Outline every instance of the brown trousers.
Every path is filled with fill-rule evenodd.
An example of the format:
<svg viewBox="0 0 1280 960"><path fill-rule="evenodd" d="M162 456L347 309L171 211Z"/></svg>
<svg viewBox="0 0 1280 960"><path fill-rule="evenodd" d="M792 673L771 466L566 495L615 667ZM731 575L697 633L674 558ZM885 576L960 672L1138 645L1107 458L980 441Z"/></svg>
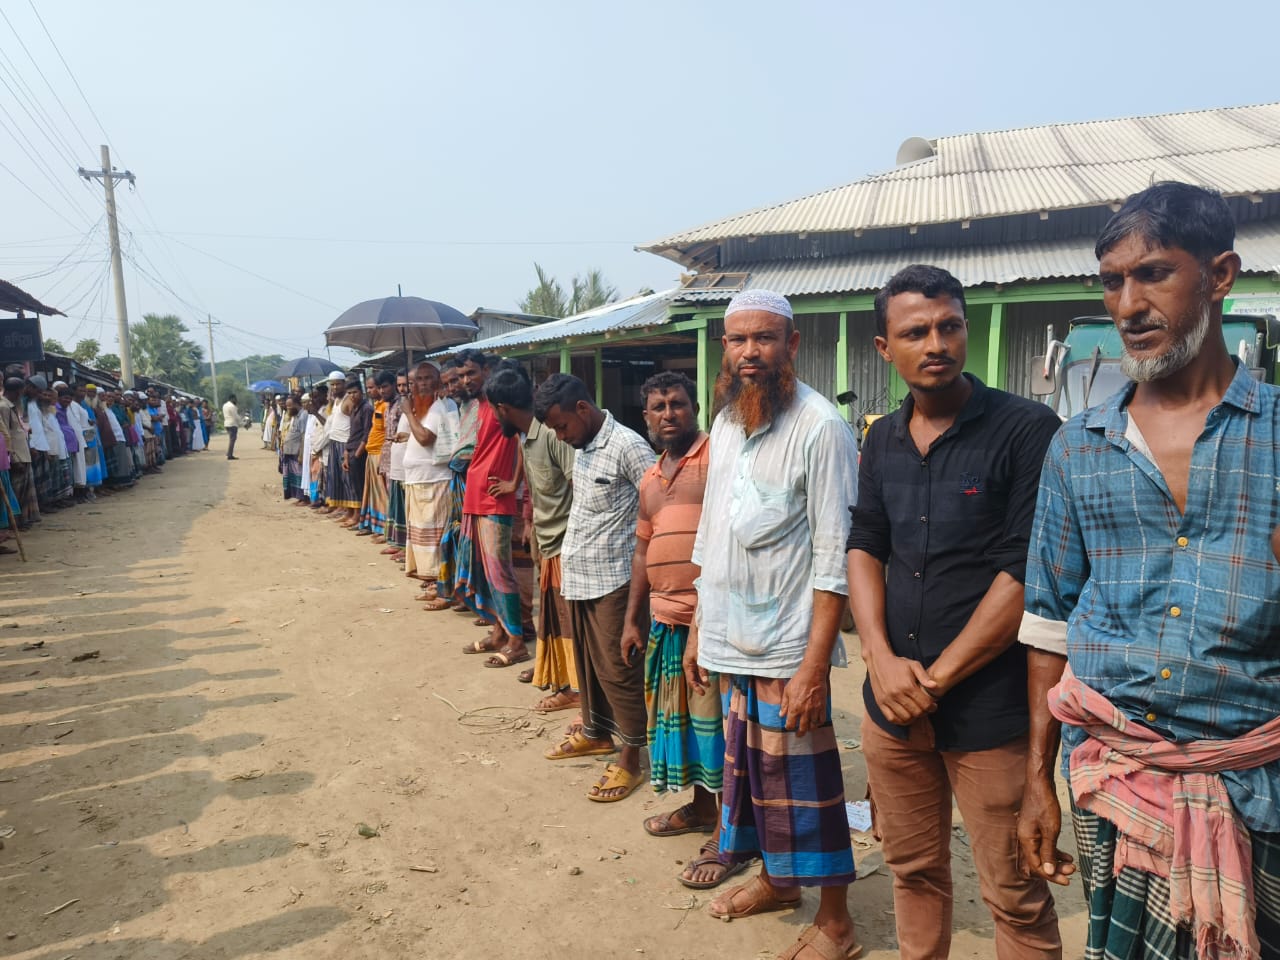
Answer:
<svg viewBox="0 0 1280 960"><path fill-rule="evenodd" d="M647 745L647 712L644 690L644 655L635 655L630 666L623 661L620 650L620 639L625 621L629 584L597 599L568 601L572 623L573 643L581 702L584 734L595 740L615 735L624 745L642 747Z"/></svg>

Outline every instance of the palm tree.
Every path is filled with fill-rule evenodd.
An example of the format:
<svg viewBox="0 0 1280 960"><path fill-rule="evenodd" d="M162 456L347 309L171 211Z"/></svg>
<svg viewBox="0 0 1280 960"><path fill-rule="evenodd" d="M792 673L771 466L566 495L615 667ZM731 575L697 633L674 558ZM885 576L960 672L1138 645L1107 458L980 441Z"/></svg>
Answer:
<svg viewBox="0 0 1280 960"><path fill-rule="evenodd" d="M572 281L572 293L569 305L569 314L576 314L614 302L617 298L617 289L607 283L600 269L594 268L587 271L584 277L575 276Z"/></svg>
<svg viewBox="0 0 1280 960"><path fill-rule="evenodd" d="M534 266L538 281L537 286L529 291L520 302L519 307L522 312L542 316L561 318L569 314L568 303L563 289L559 282L547 274L540 265L535 262Z"/></svg>
<svg viewBox="0 0 1280 960"><path fill-rule="evenodd" d="M134 368L137 373L165 381L185 389L193 389L203 361L203 350L198 344L183 337L187 329L178 316L145 314L141 323L131 324L129 328L130 344Z"/></svg>

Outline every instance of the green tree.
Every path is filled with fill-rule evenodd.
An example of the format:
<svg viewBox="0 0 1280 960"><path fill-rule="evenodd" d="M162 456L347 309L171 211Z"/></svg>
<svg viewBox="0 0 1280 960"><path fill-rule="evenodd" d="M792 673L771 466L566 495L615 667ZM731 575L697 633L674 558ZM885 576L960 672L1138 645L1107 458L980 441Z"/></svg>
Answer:
<svg viewBox="0 0 1280 960"><path fill-rule="evenodd" d="M129 333L134 371L145 376L156 378L187 390L195 387L203 360L203 351L199 345L183 336L188 330L177 315L145 314L141 323L130 324Z"/></svg>
<svg viewBox="0 0 1280 960"><path fill-rule="evenodd" d="M617 301L617 289L606 282L601 270L593 267L582 277L574 276L571 286L572 291L569 303L569 315L573 315Z"/></svg>
<svg viewBox="0 0 1280 960"><path fill-rule="evenodd" d="M538 282L537 286L530 290L520 302L519 307L522 312L536 315L560 318L568 315L568 301L563 288L558 281L548 275L536 261L534 267Z"/></svg>
<svg viewBox="0 0 1280 960"><path fill-rule="evenodd" d="M91 365L97 360L100 350L100 343L95 339L88 338L79 340L76 344L71 353L72 358L80 363Z"/></svg>
<svg viewBox="0 0 1280 960"><path fill-rule="evenodd" d="M118 355L114 354L101 354L96 357L95 365L101 370L118 372L121 368L121 361Z"/></svg>
<svg viewBox="0 0 1280 960"><path fill-rule="evenodd" d="M51 353L63 356L67 355L66 347L58 340L54 338L46 338L43 344L43 348L46 353Z"/></svg>

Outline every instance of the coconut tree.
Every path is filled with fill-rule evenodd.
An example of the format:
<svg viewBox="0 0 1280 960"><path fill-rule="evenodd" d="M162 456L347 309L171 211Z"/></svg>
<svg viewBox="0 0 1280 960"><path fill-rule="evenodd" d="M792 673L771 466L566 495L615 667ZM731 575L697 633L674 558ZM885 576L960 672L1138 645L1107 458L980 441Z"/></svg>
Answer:
<svg viewBox="0 0 1280 960"><path fill-rule="evenodd" d="M188 330L178 316L146 314L140 323L131 324L129 328L130 344L134 368L137 373L165 381L189 390L194 386L203 362L203 352L200 345L182 336Z"/></svg>

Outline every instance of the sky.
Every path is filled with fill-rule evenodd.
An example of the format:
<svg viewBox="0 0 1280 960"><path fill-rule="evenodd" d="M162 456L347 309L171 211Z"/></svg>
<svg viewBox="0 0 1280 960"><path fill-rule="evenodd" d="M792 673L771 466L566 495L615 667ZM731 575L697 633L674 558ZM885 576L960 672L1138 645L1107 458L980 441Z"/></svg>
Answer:
<svg viewBox="0 0 1280 960"><path fill-rule="evenodd" d="M534 283L535 261L562 281L598 267L621 295L678 285L680 266L633 247L706 222L811 193L890 168L903 139L1273 101L1280 90L1273 57L1251 54L1247 37L1275 35L1280 19L1275 0L1246 0L1211 9L1200 3L942 3L790 2L444 2L229 0L198 4L156 0L0 0L0 275L69 315L44 320L44 333L70 345L87 336L116 351L116 316L109 275L101 183L79 179L76 166L99 167L99 144L111 144L114 165L137 175L136 190L118 189L128 314L177 313L203 345L210 315L219 360L259 353L323 353L323 328L356 302L405 292L458 307L512 309Z"/></svg>

